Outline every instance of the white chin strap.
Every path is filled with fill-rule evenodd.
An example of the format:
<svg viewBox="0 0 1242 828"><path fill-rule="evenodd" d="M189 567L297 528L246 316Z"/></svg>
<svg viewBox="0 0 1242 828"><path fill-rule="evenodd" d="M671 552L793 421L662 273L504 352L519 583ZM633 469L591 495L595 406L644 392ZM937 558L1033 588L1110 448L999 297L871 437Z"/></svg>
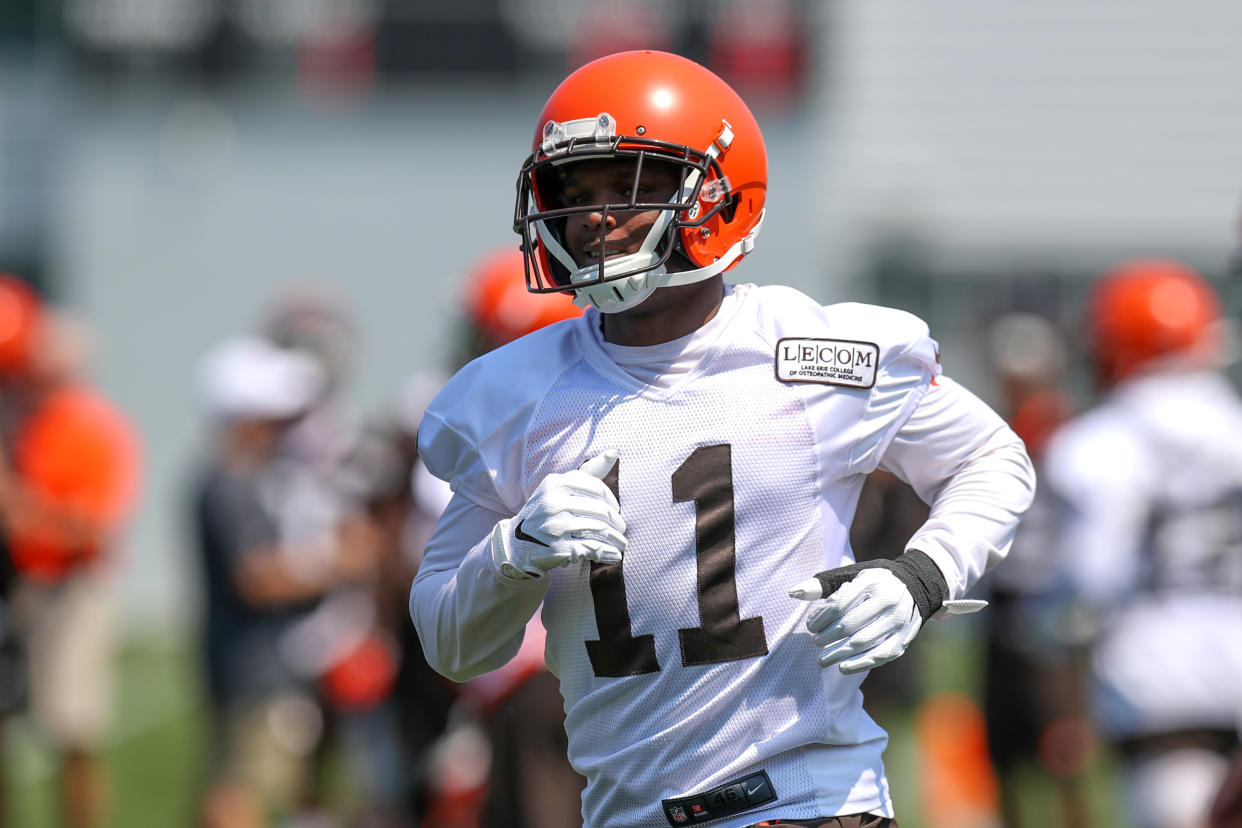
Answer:
<svg viewBox="0 0 1242 828"><path fill-rule="evenodd" d="M659 275L665 274L666 268L662 265L654 270L633 275L625 278L581 288L575 289L574 304L583 308L594 306L602 313L615 313L635 308L648 298L659 285L653 284L653 280Z"/></svg>

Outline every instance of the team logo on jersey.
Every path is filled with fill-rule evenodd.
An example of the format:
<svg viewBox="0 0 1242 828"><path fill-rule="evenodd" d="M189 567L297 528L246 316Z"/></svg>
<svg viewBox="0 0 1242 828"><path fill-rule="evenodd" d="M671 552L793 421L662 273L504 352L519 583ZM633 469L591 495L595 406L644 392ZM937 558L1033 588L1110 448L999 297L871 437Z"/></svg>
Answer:
<svg viewBox="0 0 1242 828"><path fill-rule="evenodd" d="M783 338L777 341L775 357L776 378L783 382L815 383L869 389L875 385L880 349L876 343L838 339L802 338Z"/></svg>

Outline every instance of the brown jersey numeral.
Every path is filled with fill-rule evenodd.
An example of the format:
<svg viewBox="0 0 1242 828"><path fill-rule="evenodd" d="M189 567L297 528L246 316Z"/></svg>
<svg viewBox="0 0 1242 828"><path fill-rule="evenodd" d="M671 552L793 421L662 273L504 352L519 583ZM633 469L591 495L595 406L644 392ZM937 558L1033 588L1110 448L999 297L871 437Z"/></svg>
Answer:
<svg viewBox="0 0 1242 828"><path fill-rule="evenodd" d="M672 475L673 501L695 503L696 588L701 626L678 629L683 665L689 666L728 662L766 655L768 651L762 616L741 619L735 577L736 564L734 498L730 444L718 444L697 448ZM600 639L585 642L596 677L615 677L655 672L660 669L651 634L633 636L624 587L623 564L591 564L590 584ZM604 481L619 499L619 461Z"/></svg>

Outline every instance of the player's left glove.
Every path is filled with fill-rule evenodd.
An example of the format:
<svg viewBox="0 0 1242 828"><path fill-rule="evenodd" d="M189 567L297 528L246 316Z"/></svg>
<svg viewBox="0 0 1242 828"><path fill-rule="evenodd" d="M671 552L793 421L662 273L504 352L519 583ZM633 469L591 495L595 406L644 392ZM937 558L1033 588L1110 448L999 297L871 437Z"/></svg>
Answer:
<svg viewBox="0 0 1242 828"><path fill-rule="evenodd" d="M790 590L791 597L809 601L825 598L823 605L808 618L807 626L820 650L817 661L822 668L839 663L842 673L856 673L882 665L901 656L929 617L977 611L987 604L983 601L961 600L949 602L947 582L934 561L923 552L911 549L894 560L877 559L820 572Z"/></svg>

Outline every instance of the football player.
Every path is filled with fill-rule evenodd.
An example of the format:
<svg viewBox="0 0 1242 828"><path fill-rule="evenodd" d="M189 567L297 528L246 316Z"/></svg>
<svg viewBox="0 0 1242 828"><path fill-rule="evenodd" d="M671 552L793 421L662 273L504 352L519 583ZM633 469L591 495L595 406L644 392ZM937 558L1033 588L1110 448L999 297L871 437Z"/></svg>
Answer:
<svg viewBox="0 0 1242 828"><path fill-rule="evenodd" d="M622 828L662 824L895 826L882 759L887 733L863 712L860 688L869 668L900 656L929 617L971 607L960 600L987 568L1003 557L1035 484L1024 446L996 413L940 371L937 346L923 321L901 311L858 304L823 305L790 288L727 283L723 276L752 250L763 219L767 177L764 141L749 108L724 81L692 61L664 52L638 51L609 55L575 70L556 88L539 115L531 153L520 172L515 217L532 293L572 293L586 314L539 330L464 366L429 405L420 430L420 450L429 469L455 489L411 589L411 612L432 666L461 681L503 665L519 650L527 621L542 604L548 664L560 680L571 762L588 780L582 799L584 825ZM895 559L855 564L846 538L864 476L879 467L899 475L932 504L930 517Z"/></svg>
<svg viewBox="0 0 1242 828"><path fill-rule="evenodd" d="M0 528L13 568L8 622L25 664L25 696L32 719L47 742L57 766L56 792L65 826L103 825L108 821L111 781L103 754L114 712L117 576L123 556L118 547L140 496L143 464L141 437L129 414L101 393L87 377L88 350L86 332L77 320L46 302L18 277L0 273L0 497ZM2 684L15 691L21 663L9 660Z"/></svg>
<svg viewBox="0 0 1242 828"><path fill-rule="evenodd" d="M1098 729L1120 754L1124 804L1135 827L1169 828L1202 824L1237 743L1239 703L1242 693L1242 531L1242 402L1220 371L1222 313L1210 283L1179 262L1152 259L1126 262L1102 277L1092 289L1088 305L1090 348L1103 401L1056 433L1046 452L1045 477L1063 505L1059 541L1068 584L1079 606L1079 637L1090 647L1093 711Z"/></svg>

